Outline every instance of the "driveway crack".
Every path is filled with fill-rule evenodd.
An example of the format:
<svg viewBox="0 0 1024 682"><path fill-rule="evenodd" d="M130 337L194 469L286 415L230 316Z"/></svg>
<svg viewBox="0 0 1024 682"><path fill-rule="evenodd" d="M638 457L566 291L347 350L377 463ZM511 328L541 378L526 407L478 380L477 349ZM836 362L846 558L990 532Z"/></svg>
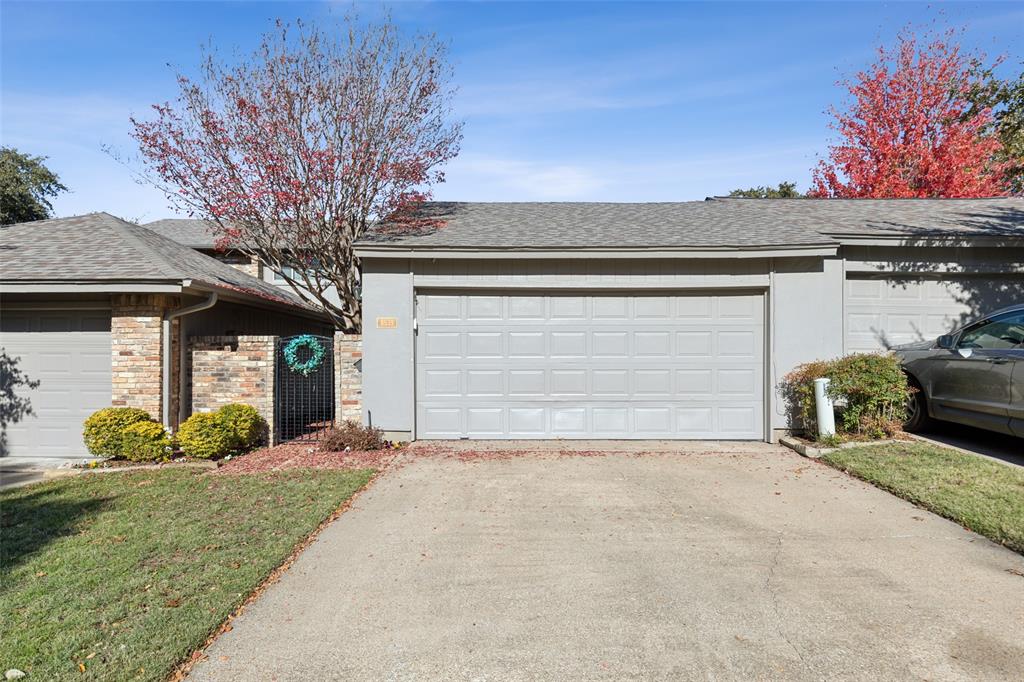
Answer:
<svg viewBox="0 0 1024 682"><path fill-rule="evenodd" d="M789 646L799 659L802 665L807 668L807 663L802 653L786 633L783 628L783 614L780 606L778 593L774 581L775 573L780 561L783 544L783 534L778 532L776 546L770 562L764 586L770 597L776 623L776 631Z"/></svg>

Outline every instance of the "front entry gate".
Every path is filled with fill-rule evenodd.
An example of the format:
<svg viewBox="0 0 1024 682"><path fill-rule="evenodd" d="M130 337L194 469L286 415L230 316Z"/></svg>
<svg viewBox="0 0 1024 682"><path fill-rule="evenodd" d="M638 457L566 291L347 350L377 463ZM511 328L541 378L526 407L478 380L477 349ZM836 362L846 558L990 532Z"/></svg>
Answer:
<svg viewBox="0 0 1024 682"><path fill-rule="evenodd" d="M334 423L335 407L334 382L334 341L332 337L304 335L277 338L275 352L274 414L276 439L280 442L293 441L314 441Z"/></svg>

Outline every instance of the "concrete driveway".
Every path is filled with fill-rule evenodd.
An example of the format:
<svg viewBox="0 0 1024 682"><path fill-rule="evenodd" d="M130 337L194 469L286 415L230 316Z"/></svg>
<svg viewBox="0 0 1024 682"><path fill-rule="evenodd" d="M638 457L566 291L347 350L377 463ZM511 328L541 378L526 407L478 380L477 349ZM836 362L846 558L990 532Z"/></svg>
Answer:
<svg viewBox="0 0 1024 682"><path fill-rule="evenodd" d="M957 448L995 460L1014 465L1024 467L1024 439L984 430L947 422L936 422L930 430L919 435L931 441Z"/></svg>
<svg viewBox="0 0 1024 682"><path fill-rule="evenodd" d="M1024 559L972 533L836 471L771 445L751 445L708 452L541 457L528 455L502 461L417 458L380 479L298 559L294 566L217 640L191 677L196 680L560 679L1019 679L1024 667Z"/></svg>

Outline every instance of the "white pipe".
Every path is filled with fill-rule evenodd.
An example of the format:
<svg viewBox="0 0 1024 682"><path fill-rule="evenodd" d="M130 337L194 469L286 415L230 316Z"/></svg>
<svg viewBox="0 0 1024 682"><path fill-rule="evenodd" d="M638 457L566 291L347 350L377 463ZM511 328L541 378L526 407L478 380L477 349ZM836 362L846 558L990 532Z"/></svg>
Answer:
<svg viewBox="0 0 1024 682"><path fill-rule="evenodd" d="M835 436L834 406L827 390L831 380L827 378L814 379L814 387L818 432L819 438L823 438Z"/></svg>
<svg viewBox="0 0 1024 682"><path fill-rule="evenodd" d="M213 307L218 299L218 292L211 292L206 300L196 304L165 313L162 320L162 394L162 424L169 431L171 430L170 409L171 381L171 345L172 320ZM184 343L184 338L179 342Z"/></svg>

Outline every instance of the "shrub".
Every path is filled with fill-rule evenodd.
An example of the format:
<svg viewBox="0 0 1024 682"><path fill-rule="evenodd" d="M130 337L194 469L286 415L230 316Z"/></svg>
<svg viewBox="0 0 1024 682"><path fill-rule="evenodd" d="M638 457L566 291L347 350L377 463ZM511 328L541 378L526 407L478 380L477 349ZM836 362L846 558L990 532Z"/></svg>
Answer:
<svg viewBox="0 0 1024 682"><path fill-rule="evenodd" d="M831 380L828 391L831 398L837 402L838 432L873 438L891 436L899 431L906 416L906 403L911 391L898 359L893 354L871 354L861 353L827 361L816 361L800 365L784 377L780 385L782 397L786 401L791 426L804 428L808 436L817 438L814 392L814 379L827 377Z"/></svg>
<svg viewBox="0 0 1024 682"><path fill-rule="evenodd" d="M125 428L122 434L121 442L122 450L121 455L125 458L132 461L165 461L169 459L173 451L173 441L162 425L153 421L145 421L132 424Z"/></svg>
<svg viewBox="0 0 1024 682"><path fill-rule="evenodd" d="M341 426L331 429L322 436L319 442L320 451L331 452L344 451L347 447L352 450L363 451L379 450L384 448L386 444L381 429L372 427L365 427L354 420L345 420Z"/></svg>
<svg viewBox="0 0 1024 682"><path fill-rule="evenodd" d="M267 432L267 423L254 407L243 404L229 404L220 408L217 413L221 420L225 422L234 434L236 443L236 449L243 450L248 450L262 442Z"/></svg>
<svg viewBox="0 0 1024 682"><path fill-rule="evenodd" d="M177 440L184 453L188 456L203 459L218 458L232 453L236 448L238 443L234 430L216 413L197 413L190 416L186 421L181 424L177 433Z"/></svg>
<svg viewBox="0 0 1024 682"><path fill-rule="evenodd" d="M124 430L130 425L143 422L150 422L155 423L150 414L143 409L123 407L112 407L99 410L88 417L84 423L83 439L89 452L95 455L113 457L122 456L123 450L122 442Z"/></svg>

